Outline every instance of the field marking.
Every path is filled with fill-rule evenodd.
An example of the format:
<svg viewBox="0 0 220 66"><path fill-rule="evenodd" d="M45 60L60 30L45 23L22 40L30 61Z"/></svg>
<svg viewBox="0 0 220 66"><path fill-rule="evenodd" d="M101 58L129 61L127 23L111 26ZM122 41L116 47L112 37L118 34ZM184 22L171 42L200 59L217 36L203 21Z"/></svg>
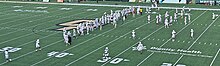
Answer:
<svg viewBox="0 0 220 66"><path fill-rule="evenodd" d="M109 32L117 28L114 28L109 30L105 32L103 32L103 33L96 36L85 41L78 44L74 46L64 50L65 51L67 51L71 49L76 47L85 43L98 37L103 35L104 34ZM143 16L136 18L130 21L125 23L122 25L121 26L125 25L132 22L132 21L142 17L145 17ZM40 62L45 61L47 60L42 60L38 62ZM37 65L35 64L31 66ZM48 59L47 57L46 59ZM36 63L38 64L40 63ZM121 37L121 36L120 35L120 37Z"/></svg>
<svg viewBox="0 0 220 66"><path fill-rule="evenodd" d="M206 12L208 11L204 11L203 13L198 16L191 22L185 26L178 32L177 32L176 36L177 35L181 32L183 31L181 30L183 30L191 24L200 17ZM149 55L147 56L149 57L147 57L139 63L136 65L139 66L149 58L155 53L153 52ZM160 46L160 47L164 46L167 42L171 40L171 38L169 39L164 43Z"/></svg>
<svg viewBox="0 0 220 66"><path fill-rule="evenodd" d="M219 49L216 54L211 63L210 62L210 66L212 66L216 58L219 53L220 49Z"/></svg>
<svg viewBox="0 0 220 66"><path fill-rule="evenodd" d="M215 21L220 17L218 17L205 29L199 36L187 49L187 50L191 49L191 48L201 37L211 26L211 25L215 23ZM184 55L181 55L180 59L179 57L178 60L172 65L175 65L181 60Z"/></svg>
<svg viewBox="0 0 220 66"><path fill-rule="evenodd" d="M107 33L107 32L109 32L115 29L115 28L109 30L105 32L102 33L102 34L100 34L79 44L76 45L74 46L69 48L73 48L82 44L96 38L97 37L101 36L103 34ZM12 60L15 60L22 57L28 55L36 51L29 52L20 56L15 58L15 59ZM133 20L130 21L129 22L127 22L124 24L120 26L126 25L126 24L131 23ZM46 46L45 48L51 45L56 44L56 43L52 43L52 44ZM4 62L0 64L1 65L5 64L6 62ZM134 20L137 19L136 17ZM139 16L138 18L140 18ZM97 14L97 13L96 13ZM62 41L63 41L63 40ZM33 41L34 42L34 41ZM60 41L59 41L60 42ZM30 42L31 43L31 42ZM58 42L57 43L58 43ZM45 60L44 60L45 61Z"/></svg>

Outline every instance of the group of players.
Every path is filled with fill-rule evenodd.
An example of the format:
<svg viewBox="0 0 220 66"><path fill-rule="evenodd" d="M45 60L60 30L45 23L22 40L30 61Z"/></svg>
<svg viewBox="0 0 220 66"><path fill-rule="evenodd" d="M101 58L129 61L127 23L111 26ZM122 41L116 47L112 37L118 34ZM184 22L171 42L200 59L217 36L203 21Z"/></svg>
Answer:
<svg viewBox="0 0 220 66"><path fill-rule="evenodd" d="M182 9L176 9L176 12L174 13L174 17L170 16L169 12L167 11L166 10L164 17L165 15L164 19L164 23L163 23L165 28L170 28L168 27L172 26L172 22L175 21L173 22L177 22L178 18L178 16L179 14L181 18L183 19L184 16L184 23L186 26L188 22L189 23L191 22L190 17L191 19L191 15L190 13L191 9L189 8L186 9L184 6ZM149 13L152 13L150 8L146 8L147 13L146 11L147 14L148 12L147 19L147 23L150 23L151 22L150 18L151 20L151 14ZM145 48L143 44L140 42L138 42L136 49L141 52L142 55L142 50ZM162 23L162 18L161 14L157 14L159 15L156 15L156 24L159 25L157 24ZM174 29L171 33L171 37L172 41L175 41L176 33L176 32ZM194 30L192 29L190 29L190 38L193 39L195 38L193 37L194 35ZM136 34L134 30L130 33L133 35L131 35L134 40L136 36L135 34ZM180 10L181 10L180 13L177 11ZM188 21L187 19L188 17ZM189 11L186 11L187 10ZM213 17L214 19L214 16Z"/></svg>
<svg viewBox="0 0 220 66"><path fill-rule="evenodd" d="M99 29L102 30L102 26L109 24L112 24L114 27L115 29L117 26L117 21L122 20L123 23L129 14L133 15L134 18L135 14L140 15L138 14L142 15L143 9L139 7L136 8L136 12L134 7L129 7L131 8L127 8L117 11L113 12L113 10L110 11L110 14L108 14L105 12L101 18L95 18L95 20L93 21L84 22L79 24L76 29L73 29L72 35L71 32L66 30L66 28L63 29L63 33L64 43L65 41L67 47L67 45L71 45L72 41L72 38L76 38L77 34L80 35L84 35L84 32L85 30L88 35L90 30L91 31L92 31L97 28L101 28ZM188 24L191 20L190 19L190 13L191 9L190 8L186 9L187 8L183 7L179 13L177 8L175 14L174 12L174 17L170 15L168 11L166 11L164 19L164 24L165 28L170 28L168 27L172 26L172 21L177 22L179 14L182 19L184 16L184 24L187 25L187 17L188 19ZM109 49L110 48L106 47L103 54L103 58L102 59L106 61L109 59L110 59L109 54ZM151 21L151 17L150 12L151 14L151 10L150 8L146 8L147 14L148 12L147 19L147 23L150 23ZM163 23L161 14L157 14L159 15L156 15L156 24ZM40 42L39 38L38 38L35 43L36 51L42 50L41 49ZM136 49L141 52L142 55L142 50L144 49L144 45L140 42L139 41ZM9 59L9 54L8 50L6 50L4 51L6 62L11 61L11 59ZM173 35L171 37L173 42L174 40L175 42L176 32L174 29L171 34ZM192 28L190 31L190 36L193 40L194 31ZM132 30L132 38L135 39L136 35L135 30ZM216 16L219 16L213 13L213 15L212 19L215 19ZM187 12L185 11L188 10Z"/></svg>

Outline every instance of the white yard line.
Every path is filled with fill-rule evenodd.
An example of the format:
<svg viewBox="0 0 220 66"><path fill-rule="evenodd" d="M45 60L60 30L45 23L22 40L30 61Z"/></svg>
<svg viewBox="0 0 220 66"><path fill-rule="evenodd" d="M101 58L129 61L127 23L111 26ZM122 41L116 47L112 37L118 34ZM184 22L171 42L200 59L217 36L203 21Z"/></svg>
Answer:
<svg viewBox="0 0 220 66"><path fill-rule="evenodd" d="M187 49L187 50L191 49L194 44L198 41L207 30L212 26L219 17L218 17L205 29L199 36ZM179 57L178 60L172 65L174 66L181 60L184 55L181 55L180 59Z"/></svg>
<svg viewBox="0 0 220 66"><path fill-rule="evenodd" d="M219 53L220 49L219 49L216 54L209 66L212 66L216 58Z"/></svg>
<svg viewBox="0 0 220 66"><path fill-rule="evenodd" d="M203 13L198 16L191 22L185 26L178 32L177 32L176 36L177 35L181 32L183 31L181 30L183 30L191 24L200 17L204 14L206 14L204 13L208 11L204 11ZM136 65L139 66L149 58L154 54L154 52L149 55L143 60L139 63ZM171 38L168 40L160 46L160 47L164 46L167 42L171 40Z"/></svg>

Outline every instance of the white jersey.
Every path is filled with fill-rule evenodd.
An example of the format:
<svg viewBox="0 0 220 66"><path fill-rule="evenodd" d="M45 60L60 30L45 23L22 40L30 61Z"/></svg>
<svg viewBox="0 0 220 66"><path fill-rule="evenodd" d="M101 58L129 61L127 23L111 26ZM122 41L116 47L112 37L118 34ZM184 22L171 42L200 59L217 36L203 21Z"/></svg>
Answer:
<svg viewBox="0 0 220 66"><path fill-rule="evenodd" d="M165 19L165 25L166 25L170 24L168 23L168 19Z"/></svg>
<svg viewBox="0 0 220 66"><path fill-rule="evenodd" d="M161 22L162 21L161 14L159 14L159 22Z"/></svg>
<svg viewBox="0 0 220 66"><path fill-rule="evenodd" d="M137 47L137 50L140 51L141 51L145 48L144 47L143 45L140 41Z"/></svg>
<svg viewBox="0 0 220 66"><path fill-rule="evenodd" d="M68 43L69 39L68 40L68 35L64 35L65 44L66 43Z"/></svg>
<svg viewBox="0 0 220 66"><path fill-rule="evenodd" d="M5 57L5 59L8 59L9 58L9 54L8 51L4 51Z"/></svg>
<svg viewBox="0 0 220 66"><path fill-rule="evenodd" d="M175 35L176 33L173 29L172 34L172 38L175 38Z"/></svg>
<svg viewBox="0 0 220 66"><path fill-rule="evenodd" d="M170 16L170 23L172 23L173 19L172 20L172 16Z"/></svg>
<svg viewBox="0 0 220 66"><path fill-rule="evenodd" d="M148 21L150 21L150 15L148 15Z"/></svg>
<svg viewBox="0 0 220 66"><path fill-rule="evenodd" d="M104 51L104 53L108 53L109 50L107 46Z"/></svg>
<svg viewBox="0 0 220 66"><path fill-rule="evenodd" d="M186 26L187 23L187 19L186 16L184 22Z"/></svg>
<svg viewBox="0 0 220 66"><path fill-rule="evenodd" d="M136 32L132 31L132 37L135 37L135 33Z"/></svg>
<svg viewBox="0 0 220 66"><path fill-rule="evenodd" d="M176 7L176 13L178 13L178 9Z"/></svg>
<svg viewBox="0 0 220 66"><path fill-rule="evenodd" d="M177 17L177 13L174 13L174 18L176 21Z"/></svg>
<svg viewBox="0 0 220 66"><path fill-rule="evenodd" d="M35 47L38 48L41 46L39 45L40 43L38 38L36 41Z"/></svg>
<svg viewBox="0 0 220 66"><path fill-rule="evenodd" d="M191 37L193 37L194 30L192 28L190 32L191 33Z"/></svg>
<svg viewBox="0 0 220 66"><path fill-rule="evenodd" d="M191 18L189 13L188 15L188 21L190 22L191 19L189 18Z"/></svg>
<svg viewBox="0 0 220 66"><path fill-rule="evenodd" d="M69 30L67 33L68 36L71 36L71 32Z"/></svg>
<svg viewBox="0 0 220 66"><path fill-rule="evenodd" d="M159 23L159 16L157 14L156 19L156 23Z"/></svg>
<svg viewBox="0 0 220 66"><path fill-rule="evenodd" d="M76 36L76 31L77 30L73 29L73 36Z"/></svg>
<svg viewBox="0 0 220 66"><path fill-rule="evenodd" d="M169 16L168 11L166 11L165 15L165 19L166 18Z"/></svg>
<svg viewBox="0 0 220 66"><path fill-rule="evenodd" d="M213 12L212 14L212 18L214 21L215 17L215 14Z"/></svg>

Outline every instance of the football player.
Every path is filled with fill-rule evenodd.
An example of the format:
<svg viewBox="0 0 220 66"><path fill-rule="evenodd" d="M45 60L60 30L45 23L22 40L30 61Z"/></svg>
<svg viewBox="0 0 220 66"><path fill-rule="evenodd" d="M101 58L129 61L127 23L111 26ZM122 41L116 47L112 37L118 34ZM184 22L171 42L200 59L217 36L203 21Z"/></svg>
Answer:
<svg viewBox="0 0 220 66"><path fill-rule="evenodd" d="M175 40L176 33L174 29L172 32L172 38L171 36L172 40L172 41L176 41Z"/></svg>
<svg viewBox="0 0 220 66"><path fill-rule="evenodd" d="M6 61L6 62L10 62L12 60L10 59L9 58L9 53L7 48L4 52L5 57Z"/></svg>
<svg viewBox="0 0 220 66"><path fill-rule="evenodd" d="M187 17L185 17L184 24L187 25Z"/></svg>
<svg viewBox="0 0 220 66"><path fill-rule="evenodd" d="M136 31L132 30L132 38L135 39L135 38L136 34L135 36L135 32Z"/></svg>
<svg viewBox="0 0 220 66"><path fill-rule="evenodd" d="M169 28L169 26L168 19L166 18L164 23L165 27L165 28Z"/></svg>
<svg viewBox="0 0 220 66"><path fill-rule="evenodd" d="M190 35L193 40L195 38L193 37L194 35L194 30L192 29L191 28Z"/></svg>
<svg viewBox="0 0 220 66"><path fill-rule="evenodd" d="M148 13L148 23L150 23L150 15Z"/></svg>
<svg viewBox="0 0 220 66"><path fill-rule="evenodd" d="M36 50L35 51L41 50L40 43L39 39L37 39L35 44Z"/></svg>
<svg viewBox="0 0 220 66"><path fill-rule="evenodd" d="M140 42L139 41L137 48L138 51L142 53L141 54L144 52L142 51L144 48L143 44Z"/></svg>

